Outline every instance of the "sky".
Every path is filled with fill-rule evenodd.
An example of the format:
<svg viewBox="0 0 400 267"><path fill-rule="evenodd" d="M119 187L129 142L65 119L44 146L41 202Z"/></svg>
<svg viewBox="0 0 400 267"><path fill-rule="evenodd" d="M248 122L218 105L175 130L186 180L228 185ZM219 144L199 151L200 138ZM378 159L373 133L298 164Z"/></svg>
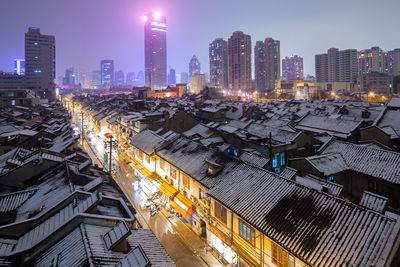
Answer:
<svg viewBox="0 0 400 267"><path fill-rule="evenodd" d="M239 30L251 36L253 49L256 41L271 37L281 41L281 58L293 54L301 55L304 59L304 73L314 75L314 54L324 53L329 47L364 49L379 45L384 51L400 47L399 20L400 0L245 0L65 0L0 0L0 70L12 71L14 58L24 58L24 34L30 26L40 28L42 34L56 35L56 60L57 76L64 75L66 68L73 67L78 71L89 73L100 68L100 59L113 59L116 71L121 69L126 73L132 71L137 72L144 69L144 27L141 18L144 13L151 11L158 11L167 17L167 63L168 67L175 68L177 73L188 72L188 62L194 54L200 59L202 72L209 72L208 51L208 44L217 38L227 39L235 31Z"/></svg>

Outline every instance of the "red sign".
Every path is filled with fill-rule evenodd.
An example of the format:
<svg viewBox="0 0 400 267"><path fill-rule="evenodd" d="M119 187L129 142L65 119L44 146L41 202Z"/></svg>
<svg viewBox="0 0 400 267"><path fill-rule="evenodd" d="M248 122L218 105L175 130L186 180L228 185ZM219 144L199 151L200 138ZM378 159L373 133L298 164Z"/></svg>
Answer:
<svg viewBox="0 0 400 267"><path fill-rule="evenodd" d="M103 135L107 138L112 138L113 137L111 133L106 133Z"/></svg>

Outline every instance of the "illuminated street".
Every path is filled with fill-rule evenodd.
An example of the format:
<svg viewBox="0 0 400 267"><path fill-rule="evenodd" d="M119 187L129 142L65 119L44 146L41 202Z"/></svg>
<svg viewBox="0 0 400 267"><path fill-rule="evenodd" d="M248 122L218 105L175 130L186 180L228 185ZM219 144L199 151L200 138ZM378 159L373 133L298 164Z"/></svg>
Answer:
<svg viewBox="0 0 400 267"><path fill-rule="evenodd" d="M135 191L132 183L137 182L139 178L134 174L135 168L125 153L121 153L113 148L113 176L137 212L137 218L143 228L150 228L178 266L222 266L219 262L209 251L205 249L205 242L188 228L181 219L174 217L169 219L167 214L163 209L153 216L150 216L150 211L147 209L142 209L138 206L140 190ZM106 138L96 133L91 126L91 123L86 123L84 119L85 133L89 132L89 135L85 136L83 147L92 159L93 163L104 167L104 162L103 158L105 150L104 142L107 142ZM80 114L74 113L72 125L75 130L80 133L81 123L81 118ZM107 148L107 155L109 152L109 148Z"/></svg>

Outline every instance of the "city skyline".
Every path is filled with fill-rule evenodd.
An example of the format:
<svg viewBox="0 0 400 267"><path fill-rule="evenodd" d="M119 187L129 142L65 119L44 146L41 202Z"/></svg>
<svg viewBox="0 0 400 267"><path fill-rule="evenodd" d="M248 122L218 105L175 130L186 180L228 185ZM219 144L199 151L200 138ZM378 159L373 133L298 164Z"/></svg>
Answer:
<svg viewBox="0 0 400 267"><path fill-rule="evenodd" d="M203 15L209 4L206 0L196 4L179 1L169 1L167 5L160 1L123 1L117 6L107 3L96 3L96 15L89 18L85 15L78 17L65 26L65 15L60 14L59 10L63 10L65 14L71 14L72 9L79 14L89 14L95 2L87 1L78 5L59 3L43 0L47 16L42 16L35 3L24 1L26 11L19 10L19 4L8 0L0 12L2 22L14 21L13 25L3 30L3 35L8 37L0 46L0 70L13 72L13 59L24 57L23 35L28 26L39 27L47 34L57 36L57 76L62 75L67 67L78 67L88 73L96 69L101 59L108 58L114 60L116 68L126 72L143 70L144 63L143 44L143 24L141 16L149 11L157 10L168 18L168 64L179 72L187 72L187 63L195 53L204 67L202 72L208 72L208 44L217 38L227 39L235 31L242 31L251 36L252 44L268 36L281 41L281 58L293 54L298 54L304 58L304 74L314 74L314 55L322 53L331 47L336 47L340 49L367 49L373 46L379 46L384 50L392 50L399 46L400 38L390 33L395 31L395 11L399 6L398 1L385 1L378 3L346 3L347 10L339 10L340 3L329 8L329 12L325 14L326 5L312 1L306 6L290 1L280 4L275 8L292 7L288 11L291 15L289 19L270 11L266 13L261 10L269 3L257 3L260 8L254 9L253 5L228 7L239 14L235 19L228 19L226 15L222 15L226 22L221 24L219 19L204 19ZM385 20L370 21L361 19L373 15L377 7L384 4L387 8L385 12ZM189 21L176 14L192 12L193 8L197 10ZM227 1L221 1L214 10L221 10ZM113 19L110 24L102 18L105 14ZM315 25L314 20L321 19L324 15L324 20ZM334 18L341 13L340 21ZM211 16L219 12L211 10ZM314 32L312 38L307 32ZM309 15L304 18L302 11ZM353 34L356 27L358 34ZM77 38L70 38L72 34ZM219 25L211 28L210 25Z"/></svg>

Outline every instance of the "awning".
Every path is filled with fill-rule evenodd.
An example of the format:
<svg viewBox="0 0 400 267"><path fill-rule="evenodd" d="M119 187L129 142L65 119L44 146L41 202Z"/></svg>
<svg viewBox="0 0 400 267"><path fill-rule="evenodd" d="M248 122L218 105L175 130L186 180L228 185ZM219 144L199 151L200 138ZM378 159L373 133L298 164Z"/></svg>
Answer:
<svg viewBox="0 0 400 267"><path fill-rule="evenodd" d="M232 246L231 240L227 235L223 233L218 229L211 225L210 226L210 231L216 236L223 241L226 245L231 246Z"/></svg>
<svg viewBox="0 0 400 267"><path fill-rule="evenodd" d="M193 203L187 198L181 194L177 194L175 198L169 202L171 203L174 208L184 216L186 217L190 217L192 215L193 211Z"/></svg>
<svg viewBox="0 0 400 267"><path fill-rule="evenodd" d="M167 184L169 183L163 182L160 186L160 188L159 188L163 193L169 197L170 197L175 194L178 190L173 187L174 186Z"/></svg>

